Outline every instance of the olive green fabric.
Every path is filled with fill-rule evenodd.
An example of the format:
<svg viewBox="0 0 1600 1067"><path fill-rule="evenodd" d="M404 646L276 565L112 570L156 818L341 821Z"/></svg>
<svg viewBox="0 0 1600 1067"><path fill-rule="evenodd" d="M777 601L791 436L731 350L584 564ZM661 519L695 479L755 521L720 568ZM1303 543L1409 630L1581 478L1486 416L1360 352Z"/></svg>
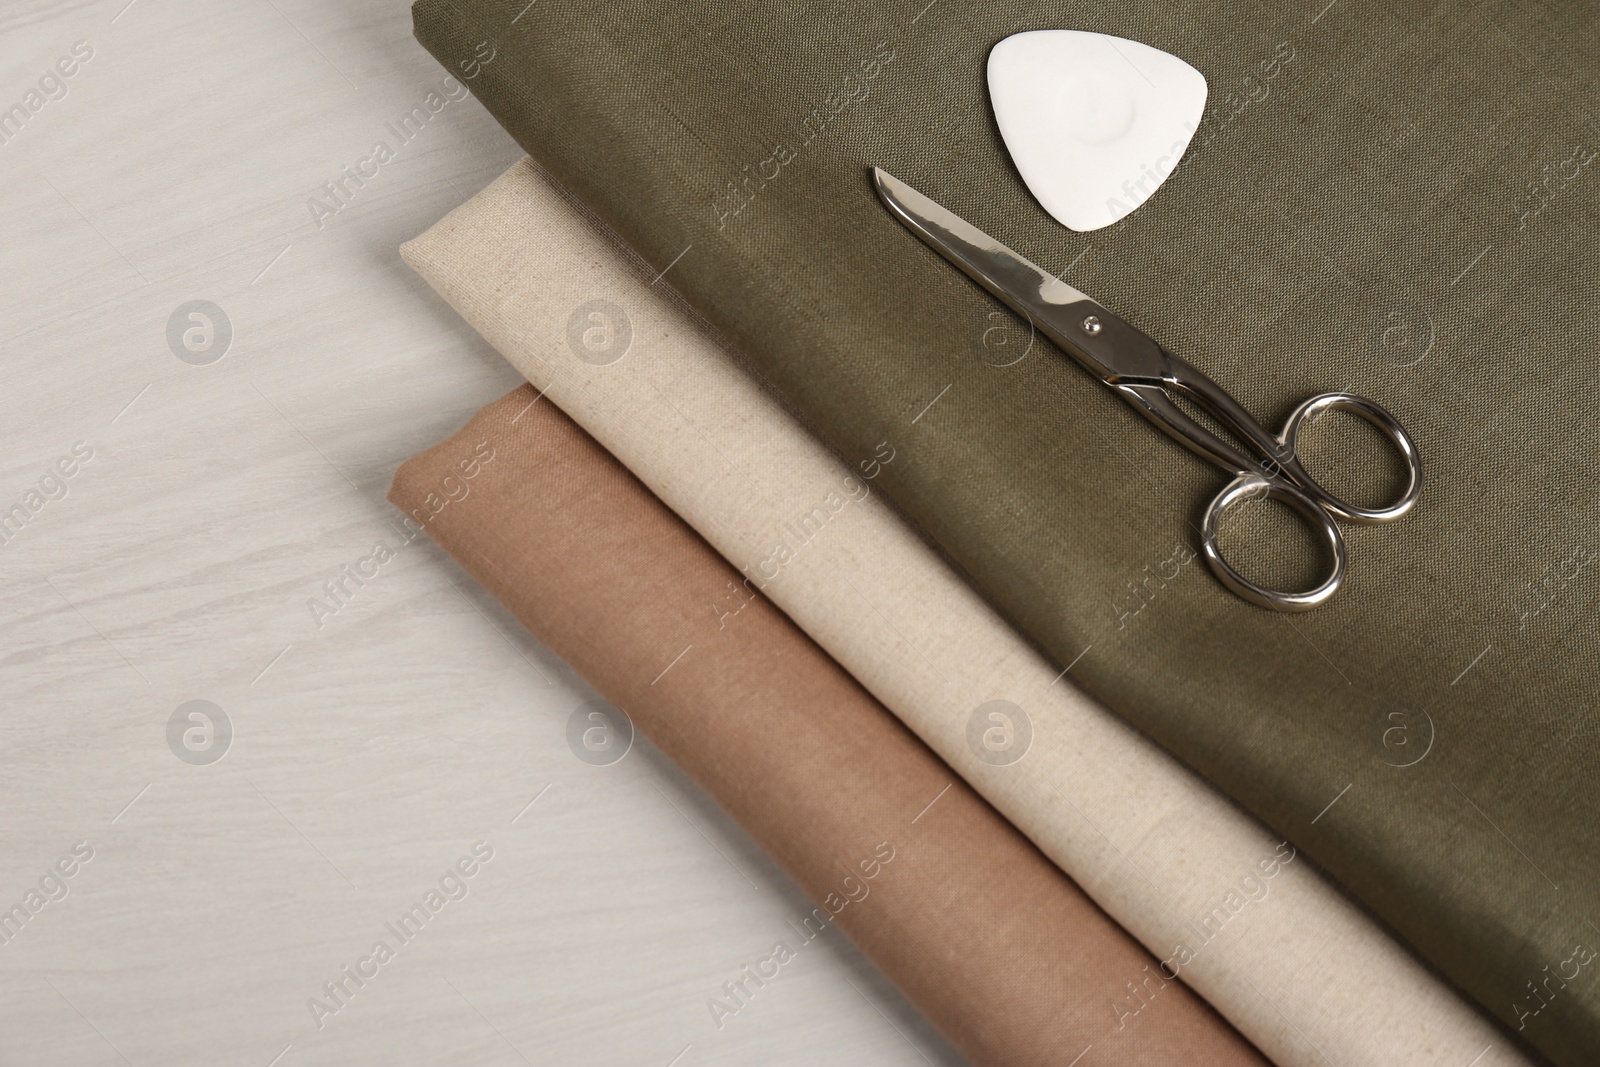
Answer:
<svg viewBox="0 0 1600 1067"><path fill-rule="evenodd" d="M847 4L420 0L417 37L477 94L519 143L636 247L853 463L888 440L899 456L876 483L1077 681L1288 837L1520 1037L1562 1065L1592 1064L1600 1053L1600 804L1596 795L1596 610L1600 581L1595 402L1598 259L1595 15L1571 6L1317 0L1305 8L1247 3L935 3ZM1272 426L1311 393L1342 387L1378 399L1412 430L1427 470L1419 507L1395 525L1346 528L1352 569L1331 605L1294 618L1265 612L1226 594L1194 556L1200 511L1223 482L1006 314L882 211L865 174L879 164L1101 300L1207 372ZM1023 189L991 121L982 77L988 48L1013 31L1055 27L1100 30L1182 56L1208 77L1211 101L1185 161L1150 200L1114 229L1074 235L1049 219ZM1334 486L1374 497L1393 473L1382 452L1338 415L1310 430L1310 466ZM1228 525L1228 545L1256 575L1302 574L1305 539L1262 506ZM1276 559L1261 539L1289 535Z"/></svg>

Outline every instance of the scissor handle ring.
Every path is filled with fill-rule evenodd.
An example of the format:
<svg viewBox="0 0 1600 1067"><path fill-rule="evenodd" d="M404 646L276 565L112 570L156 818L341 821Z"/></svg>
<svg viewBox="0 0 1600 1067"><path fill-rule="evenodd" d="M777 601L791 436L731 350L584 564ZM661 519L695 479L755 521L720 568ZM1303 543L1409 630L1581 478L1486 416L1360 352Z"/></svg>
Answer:
<svg viewBox="0 0 1600 1067"><path fill-rule="evenodd" d="M1202 529L1202 551L1209 567L1223 585L1242 598L1259 606L1283 612L1301 612L1320 606L1332 597L1339 587L1346 571L1346 551L1343 537L1329 512L1313 498L1285 480L1251 472L1240 475L1220 492L1205 511ZM1240 502L1262 496L1276 497L1296 510L1321 534L1333 560L1333 571L1320 585L1303 592L1287 592L1266 588L1247 579L1227 562L1217 545L1218 521L1222 513Z"/></svg>
<svg viewBox="0 0 1600 1067"><path fill-rule="evenodd" d="M1331 392L1314 396L1303 403L1290 415L1278 440L1288 458L1287 467L1292 467L1291 475L1312 498L1339 518L1364 525L1390 522L1406 514L1416 502L1420 492L1422 476L1420 457L1414 442L1403 426L1381 406L1371 400L1349 393ZM1353 505L1329 493L1299 465L1297 447L1298 434L1304 423L1329 410L1342 410L1352 412L1378 429L1395 445L1406 465L1408 474L1407 485L1397 501L1385 507L1368 509Z"/></svg>

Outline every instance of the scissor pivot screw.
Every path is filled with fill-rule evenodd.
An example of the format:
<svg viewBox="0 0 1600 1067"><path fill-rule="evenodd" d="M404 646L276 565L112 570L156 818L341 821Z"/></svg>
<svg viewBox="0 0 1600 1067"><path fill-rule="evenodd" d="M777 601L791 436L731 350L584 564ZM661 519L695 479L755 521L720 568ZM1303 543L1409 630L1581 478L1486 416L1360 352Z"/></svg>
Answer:
<svg viewBox="0 0 1600 1067"><path fill-rule="evenodd" d="M1097 316L1091 315L1083 319L1082 326L1084 332L1090 335L1096 335L1102 330L1102 324Z"/></svg>

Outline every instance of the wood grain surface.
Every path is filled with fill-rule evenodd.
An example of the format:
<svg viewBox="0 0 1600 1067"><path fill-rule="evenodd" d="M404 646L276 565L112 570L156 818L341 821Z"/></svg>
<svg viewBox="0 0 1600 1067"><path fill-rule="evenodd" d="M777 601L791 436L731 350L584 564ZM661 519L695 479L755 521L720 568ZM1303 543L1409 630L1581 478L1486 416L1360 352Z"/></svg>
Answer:
<svg viewBox="0 0 1600 1067"><path fill-rule="evenodd" d="M830 933L719 1029L706 1003L810 905L719 811L644 741L607 767L581 761L566 743L568 717L593 694L423 539L409 541L383 497L392 470L519 379L400 263L396 248L516 160L520 151L415 43L402 0L9 0L0 11L0 338L0 710L0 1064L298 1066L316 1064L949 1064L959 1059L850 946ZM432 892L437 905L407 939L389 928Z"/></svg>

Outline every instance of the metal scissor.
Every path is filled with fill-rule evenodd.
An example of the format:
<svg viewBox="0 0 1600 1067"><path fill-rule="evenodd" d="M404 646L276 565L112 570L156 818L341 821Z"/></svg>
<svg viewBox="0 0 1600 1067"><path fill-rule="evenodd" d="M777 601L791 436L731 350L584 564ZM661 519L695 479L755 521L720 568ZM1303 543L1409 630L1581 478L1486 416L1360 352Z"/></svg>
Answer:
<svg viewBox="0 0 1600 1067"><path fill-rule="evenodd" d="M1304 402L1290 415L1282 433L1273 436L1211 379L1075 288L1053 276L880 168L871 168L877 192L889 209L917 236L1018 314L1169 436L1235 477L1205 509L1201 546L1209 567L1224 586L1251 603L1281 611L1305 611L1325 603L1338 589L1346 569L1345 543L1335 519L1366 524L1391 522L1405 514L1417 501L1421 483L1420 459L1414 441L1396 419L1372 400L1342 392L1322 393ZM1333 559L1332 573L1319 585L1302 593L1273 590L1249 581L1226 561L1216 543L1219 516L1236 503L1265 495L1293 507L1320 535ZM1296 438L1305 420L1334 409L1352 412L1381 431L1398 449L1409 473L1406 487L1395 504L1373 509L1358 507L1329 494L1302 467L1296 456ZM1249 454L1201 426L1178 406L1171 394L1174 389L1214 417L1249 448Z"/></svg>

